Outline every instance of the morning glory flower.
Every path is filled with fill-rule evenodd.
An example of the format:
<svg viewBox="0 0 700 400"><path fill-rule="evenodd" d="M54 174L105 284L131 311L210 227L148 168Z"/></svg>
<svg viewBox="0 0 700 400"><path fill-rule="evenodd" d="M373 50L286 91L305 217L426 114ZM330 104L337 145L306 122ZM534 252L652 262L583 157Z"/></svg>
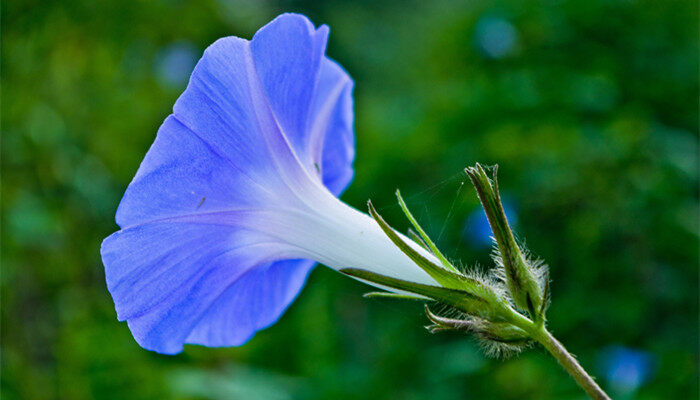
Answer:
<svg viewBox="0 0 700 400"><path fill-rule="evenodd" d="M354 151L352 96L353 81L339 65L325 56L328 26L315 27L303 15L283 14L259 30L250 41L235 37L222 38L207 48L193 71L188 85L161 126L156 137L118 207L116 221L121 229L104 240L101 250L108 288L112 295L119 320L126 321L136 341L146 349L169 354L180 352L186 343L214 346L232 346L244 344L255 332L274 323L297 295L316 261L335 269L356 268L416 283L435 284L434 280L391 242L373 219L336 199L352 179ZM415 250L431 261L438 262L429 252L415 244Z"/></svg>

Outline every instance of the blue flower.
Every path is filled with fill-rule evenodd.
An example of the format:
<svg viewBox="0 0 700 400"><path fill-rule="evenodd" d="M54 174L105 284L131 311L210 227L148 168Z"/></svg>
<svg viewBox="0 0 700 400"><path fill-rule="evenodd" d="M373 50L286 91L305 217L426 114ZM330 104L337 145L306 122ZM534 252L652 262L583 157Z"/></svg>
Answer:
<svg viewBox="0 0 700 400"><path fill-rule="evenodd" d="M227 36L208 47L193 71L188 85L161 126L155 139L118 207L116 221L121 229L104 240L101 250L108 288L112 295L119 320L126 321L136 341L146 349L169 354L180 352L186 343L214 346L243 345L255 332L274 323L297 295L316 261L336 269L352 267L423 283L435 282L395 247L370 217L346 205L336 198L348 185L353 175L354 144L351 77L337 64L325 56L328 27L316 28L302 15L283 14L259 30L251 41Z"/></svg>

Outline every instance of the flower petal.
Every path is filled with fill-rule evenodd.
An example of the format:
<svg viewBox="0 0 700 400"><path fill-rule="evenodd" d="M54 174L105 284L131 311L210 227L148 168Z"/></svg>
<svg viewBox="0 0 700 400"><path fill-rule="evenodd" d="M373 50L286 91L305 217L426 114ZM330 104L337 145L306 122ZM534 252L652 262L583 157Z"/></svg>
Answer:
<svg viewBox="0 0 700 400"><path fill-rule="evenodd" d="M159 130L155 141L149 150L130 185L127 189L118 209L116 217L117 223L124 228L133 225L175 216L190 215L226 210L264 206L270 199L276 196L271 189L261 184L252 174L256 170L243 159L234 159L211 146L171 115L164 122Z"/></svg>
<svg viewBox="0 0 700 400"><path fill-rule="evenodd" d="M323 59L328 35L328 28L322 25L317 31L308 19L300 15L290 14L283 14L259 30L252 39L250 46L256 74L275 118L281 129L296 151L301 159L305 158L310 142L307 127L313 97L321 63Z"/></svg>
<svg viewBox="0 0 700 400"><path fill-rule="evenodd" d="M291 254L286 247L257 233L230 226L218 226L193 222L188 223L158 222L127 228L112 235L103 242L102 255L106 268L107 285L114 298L119 319L128 321L135 338L144 348L170 354L181 351L183 343L188 342L214 346L243 344L257 330L268 325L278 318L300 289L313 263L296 261L273 263L269 261ZM217 332L218 328L228 326L238 327L224 332Z"/></svg>
<svg viewBox="0 0 700 400"><path fill-rule="evenodd" d="M260 100L261 95L253 73L248 41L233 37L228 37L218 40L207 48L194 70L186 89L173 106L174 116L209 146L236 164L242 172L249 175L253 180L273 184L278 175L272 157L276 155L271 152L268 146L269 136L279 134L279 130L269 131L268 112ZM261 121L261 115L266 117L266 121Z"/></svg>
<svg viewBox="0 0 700 400"><path fill-rule="evenodd" d="M209 47L197 65L187 87L174 106L174 113L166 119L119 206L116 219L122 230L104 240L102 250L107 282L120 320L127 320L134 337L145 348L169 354L181 351L184 342L216 346L243 344L259 329L274 323L297 294L315 262L295 259L300 255L279 240L251 230L251 225L237 222L236 211L262 210L305 203L304 184L322 183L337 196L352 179L353 145L351 79L339 66L324 56L328 28L317 29L302 15L282 15L260 30L251 42L233 37L220 39Z"/></svg>
<svg viewBox="0 0 700 400"><path fill-rule="evenodd" d="M309 122L311 159L318 164L322 173L323 184L336 196L342 192L352 179L353 173L352 165L354 157L353 109L352 93L353 82L344 70L338 64L326 58L322 64L312 110L312 117Z"/></svg>
<svg viewBox="0 0 700 400"><path fill-rule="evenodd" d="M281 179L288 185L298 184L299 162L311 176L317 176L319 170L332 159L339 166L329 166L329 173L347 184L351 176L350 170L354 155L352 102L351 98L352 80L339 66L324 56L328 30L324 25L316 31L310 21L301 15L283 14L259 30L250 42L232 37L220 39L209 47L193 72L189 85L174 106L174 114L180 121L213 147L225 154L250 166L250 175L268 182ZM330 152L343 157L326 157ZM323 175L319 181L326 182L325 170Z"/></svg>
<svg viewBox="0 0 700 400"><path fill-rule="evenodd" d="M248 341L254 333L275 323L298 294L315 262L308 260L284 260L261 266L250 270L222 293L206 312L185 341L188 343L210 346L223 346L240 345Z"/></svg>

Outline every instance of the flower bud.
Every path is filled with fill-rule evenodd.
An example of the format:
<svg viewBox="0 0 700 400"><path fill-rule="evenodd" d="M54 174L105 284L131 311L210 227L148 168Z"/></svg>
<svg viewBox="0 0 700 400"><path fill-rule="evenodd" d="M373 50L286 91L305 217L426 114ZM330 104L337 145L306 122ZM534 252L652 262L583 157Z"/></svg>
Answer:
<svg viewBox="0 0 700 400"><path fill-rule="evenodd" d="M497 179L497 166L493 166L493 180L490 179L487 173L478 162L474 167L464 169L475 187L479 198L485 211L496 242L494 259L502 270L501 274L507 285L508 291L516 306L528 312L533 320L539 322L544 320L544 312L547 300L544 294L546 268L538 262L530 260L526 257L524 250L518 245L508 223L500 198Z"/></svg>

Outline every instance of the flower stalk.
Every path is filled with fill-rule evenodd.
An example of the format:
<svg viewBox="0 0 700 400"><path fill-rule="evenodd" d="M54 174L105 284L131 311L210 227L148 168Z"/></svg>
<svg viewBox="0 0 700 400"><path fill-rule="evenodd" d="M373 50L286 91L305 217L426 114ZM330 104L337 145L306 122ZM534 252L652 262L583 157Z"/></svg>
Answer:
<svg viewBox="0 0 700 400"><path fill-rule="evenodd" d="M425 306L426 315L432 324L425 327L432 333L449 330L472 333L480 340L487 354L495 356L507 356L538 343L550 352L592 399L601 400L610 399L607 395L571 354L547 331L545 314L549 303L549 275L547 267L542 261L532 259L526 249L517 242L508 222L502 205L497 182L497 166L492 167L493 177L489 176L487 169L478 164L464 170L475 187L492 229L495 243L493 258L496 266L486 274L475 271L461 271L443 255L412 215L398 190L396 194L401 208L417 233L410 235L415 243L394 231L378 213L370 201L369 213L393 244L435 281L437 285L423 284L395 278L356 268L340 269L344 274L392 291L368 293L365 297L437 301L451 310L452 317L437 315ZM417 251L418 246L429 251L434 256L429 259Z"/></svg>
<svg viewBox="0 0 700 400"><path fill-rule="evenodd" d="M546 328L540 327L539 331L534 334L535 338L558 362L574 379L578 384L592 399L599 400L610 400L610 398L596 382L593 377L586 372L576 359Z"/></svg>

